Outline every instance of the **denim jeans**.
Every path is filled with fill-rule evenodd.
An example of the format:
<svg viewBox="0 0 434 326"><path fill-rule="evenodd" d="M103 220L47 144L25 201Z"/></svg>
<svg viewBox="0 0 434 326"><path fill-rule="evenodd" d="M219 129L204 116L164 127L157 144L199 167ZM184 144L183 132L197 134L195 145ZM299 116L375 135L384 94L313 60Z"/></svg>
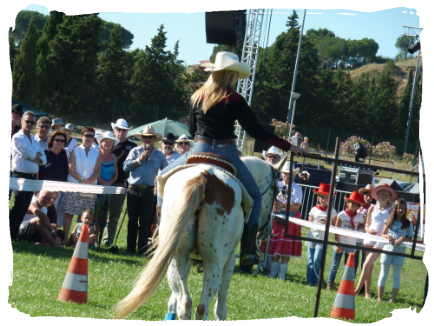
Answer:
<svg viewBox="0 0 434 326"><path fill-rule="evenodd" d="M158 174L161 175L179 166L184 165L188 156L200 152L206 152L220 155L228 159L234 166L237 172L236 176L246 189L249 194L252 198L254 203L252 209L249 220L247 224L248 229L258 224L261 208L261 202L262 198L258 187L252 175L245 165L238 156L237 148L235 144L233 144L220 148L215 145L207 144L200 142L195 142L193 149L187 152L169 165ZM158 206L162 208L162 198L158 196L157 201Z"/></svg>
<svg viewBox="0 0 434 326"><path fill-rule="evenodd" d="M334 249L333 251L332 264L330 269L327 282L333 282L335 281L337 272L340 266L341 259L344 253L337 253ZM350 253L345 253L345 262L348 260L349 254Z"/></svg>
<svg viewBox="0 0 434 326"><path fill-rule="evenodd" d="M6 190L5 193L5 198L2 204L0 204L0 229L3 229L6 223L6 213L8 209L9 200L11 200L12 192L12 190Z"/></svg>
<svg viewBox="0 0 434 326"><path fill-rule="evenodd" d="M323 250L322 246L317 245L313 248L307 247L307 271L306 280L308 285L314 285L314 286L318 285L320 267L321 267L322 254ZM322 285L324 285L324 280L323 278Z"/></svg>

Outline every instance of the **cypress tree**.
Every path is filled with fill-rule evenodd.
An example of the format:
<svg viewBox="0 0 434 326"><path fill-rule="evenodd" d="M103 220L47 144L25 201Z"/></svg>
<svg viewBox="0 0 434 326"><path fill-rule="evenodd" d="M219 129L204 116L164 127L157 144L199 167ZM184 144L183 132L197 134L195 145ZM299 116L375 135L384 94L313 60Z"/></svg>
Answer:
<svg viewBox="0 0 434 326"><path fill-rule="evenodd" d="M29 25L28 31L21 45L21 50L14 62L13 77L13 98L23 102L29 105L34 105L34 101L33 98L36 93L36 65L37 51L36 47L37 37L37 33L35 19L32 19Z"/></svg>
<svg viewBox="0 0 434 326"><path fill-rule="evenodd" d="M10 34L9 39L9 46L10 60L11 72L13 69L13 67L16 56L19 54L19 51L12 36Z"/></svg>

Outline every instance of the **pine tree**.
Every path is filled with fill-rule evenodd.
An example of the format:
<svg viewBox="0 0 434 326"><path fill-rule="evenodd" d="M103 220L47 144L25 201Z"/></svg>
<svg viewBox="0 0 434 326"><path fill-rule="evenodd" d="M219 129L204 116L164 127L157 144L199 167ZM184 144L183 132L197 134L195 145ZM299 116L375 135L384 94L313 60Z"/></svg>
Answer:
<svg viewBox="0 0 434 326"><path fill-rule="evenodd" d="M37 48L36 50L37 34L35 21L33 18L30 23L28 31L21 45L21 50L19 54L15 59L13 73L13 98L23 102L29 105L34 105L34 96L37 90L36 85L36 68Z"/></svg>
<svg viewBox="0 0 434 326"><path fill-rule="evenodd" d="M7 74L8 72L12 72L14 68L14 61L19 52L12 37L8 37L6 41L6 51L4 52L2 62L0 68L0 86L2 86L6 80Z"/></svg>

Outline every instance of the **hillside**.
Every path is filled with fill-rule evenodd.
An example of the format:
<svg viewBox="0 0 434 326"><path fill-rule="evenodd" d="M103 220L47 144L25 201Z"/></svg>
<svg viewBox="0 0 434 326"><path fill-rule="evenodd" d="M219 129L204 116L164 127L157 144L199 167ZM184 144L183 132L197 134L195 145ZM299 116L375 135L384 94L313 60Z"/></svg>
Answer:
<svg viewBox="0 0 434 326"><path fill-rule="evenodd" d="M405 60L401 60L396 63L396 69L394 73L394 77L398 84L398 88L397 92L398 98L401 98L404 92L405 88L407 84L408 75L411 69L415 69L416 63L416 58L412 58ZM362 74L369 74L371 78L376 77L383 71L384 64L375 64L369 64L349 71L353 80L356 80L360 78ZM422 60L420 60L419 65L422 66Z"/></svg>

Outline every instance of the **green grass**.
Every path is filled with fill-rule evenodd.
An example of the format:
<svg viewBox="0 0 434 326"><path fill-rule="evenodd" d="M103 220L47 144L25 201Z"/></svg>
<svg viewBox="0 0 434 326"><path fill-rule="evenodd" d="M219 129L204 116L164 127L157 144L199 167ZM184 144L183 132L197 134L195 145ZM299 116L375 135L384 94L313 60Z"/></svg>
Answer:
<svg viewBox="0 0 434 326"><path fill-rule="evenodd" d="M100 247L95 251L89 250L89 276L88 301L86 305L56 301L73 253L58 249L38 246L23 242L14 242L13 247L13 280L9 290L9 302L12 307L32 316L59 316L111 319L113 315L112 307L130 292L133 282L148 260L143 257L125 254L126 242L126 227L128 216L126 216L118 241L120 254L105 253ZM239 274L239 261L237 261L228 296L228 320L239 320L292 317L313 317L317 288L306 285L306 248L303 244L302 258L291 259L285 281L267 278L265 273L255 276ZM422 307L425 281L427 270L422 261L406 259L402 274L401 289L395 304L387 303L391 295L392 285L391 274L387 281L383 302L377 302L376 286L380 269L379 259L376 263L373 275L371 294L373 299L367 300L360 296L356 297L356 323L369 323L390 317L393 310L410 307L420 313ZM155 294L150 300L126 319L159 321L164 319L171 291L165 278ZM193 308L197 307L200 299L203 274L199 274L193 265L188 282L189 293L193 301ZM318 317L329 317L337 291L332 292L322 289ZM328 247L325 274L326 281L331 263L332 248ZM342 265L335 283L338 283L343 273ZM302 233L305 237L308 229L302 228ZM210 305L211 310L215 303L215 298ZM214 315L210 312L210 320L214 320ZM356 277L360 276L360 268Z"/></svg>

